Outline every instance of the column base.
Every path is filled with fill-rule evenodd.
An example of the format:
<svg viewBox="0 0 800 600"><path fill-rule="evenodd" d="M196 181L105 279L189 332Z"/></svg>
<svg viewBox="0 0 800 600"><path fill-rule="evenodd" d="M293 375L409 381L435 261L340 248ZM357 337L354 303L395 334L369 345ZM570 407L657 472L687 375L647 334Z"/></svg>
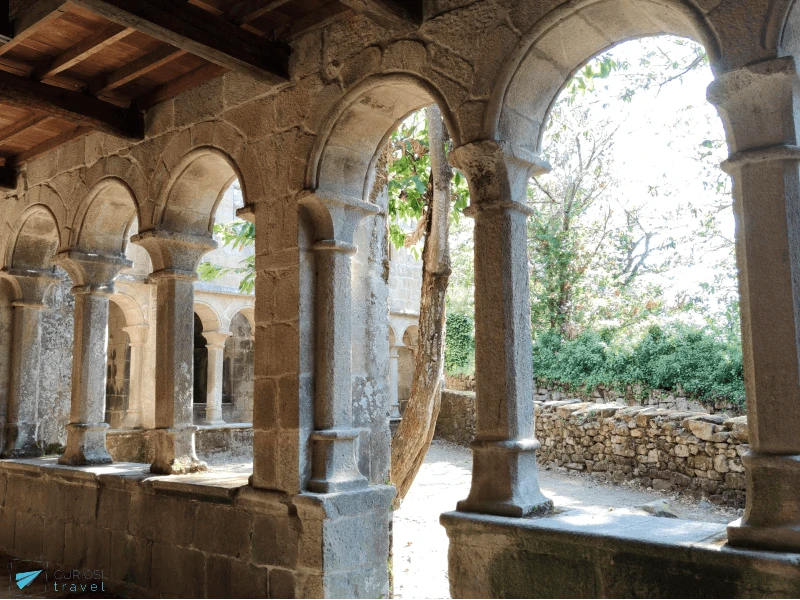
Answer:
<svg viewBox="0 0 800 600"><path fill-rule="evenodd" d="M468 498L457 503L457 510L463 512L471 512L518 518L544 515L553 509L553 501L542 494L538 484L538 473L535 452L541 445L534 438L521 440L495 441L475 440L470 445L473 452L473 465L471 489Z"/></svg>
<svg viewBox="0 0 800 600"><path fill-rule="evenodd" d="M152 438L155 455L154 461L151 465L150 473L169 475L176 474L183 474L207 470L207 463L198 459L195 449L195 434L198 426L188 426L180 429L164 428L151 430L148 434Z"/></svg>
<svg viewBox="0 0 800 600"><path fill-rule="evenodd" d="M359 432L355 429L329 429L315 432L311 435L312 447L312 476L307 486L308 490L315 493L328 493L348 491L368 487L368 480L359 472L356 456L356 442Z"/></svg>
<svg viewBox="0 0 800 600"><path fill-rule="evenodd" d="M86 465L109 464L113 462L106 445L106 431L110 426L106 423L69 423L67 427L67 442L64 454L58 459L58 463L66 465Z"/></svg>
<svg viewBox="0 0 800 600"><path fill-rule="evenodd" d="M23 424L8 424L6 427L6 442L5 447L0 457L4 459L30 458L41 457L44 453L43 449L38 442L36 438L37 425L33 424L21 423Z"/></svg>
<svg viewBox="0 0 800 600"><path fill-rule="evenodd" d="M728 543L733 547L780 551L785 552L800 552L800 455L774 455L757 453L751 450L742 457L747 482L746 507L744 516L728 526Z"/></svg>

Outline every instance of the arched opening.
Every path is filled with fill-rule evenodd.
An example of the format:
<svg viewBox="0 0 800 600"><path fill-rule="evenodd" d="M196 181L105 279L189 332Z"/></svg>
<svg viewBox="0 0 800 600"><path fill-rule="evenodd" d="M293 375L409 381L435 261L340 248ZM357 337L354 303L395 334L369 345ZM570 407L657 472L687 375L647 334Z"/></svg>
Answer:
<svg viewBox="0 0 800 600"><path fill-rule="evenodd" d="M403 345L398 348L398 399L400 406L401 416L404 411L410 395L414 372L419 339L419 327L416 325L411 325L404 331L402 339Z"/></svg>
<svg viewBox="0 0 800 600"><path fill-rule="evenodd" d="M109 303L106 388L106 422L114 429L121 428L130 407L131 381L131 346L129 334L125 329L128 325L124 310L112 298Z"/></svg>
<svg viewBox="0 0 800 600"><path fill-rule="evenodd" d="M208 355L207 342L203 334L204 329L203 322L198 314L195 311L194 318L193 359L194 380L193 393L193 401L195 405L205 405L207 398L208 366Z"/></svg>
<svg viewBox="0 0 800 600"><path fill-rule="evenodd" d="M231 334L225 343L223 369L223 403L229 406L223 406L223 419L226 421L244 423L252 422L253 400L253 379L254 357L253 331L249 321L242 313L238 311L231 320L230 329Z"/></svg>

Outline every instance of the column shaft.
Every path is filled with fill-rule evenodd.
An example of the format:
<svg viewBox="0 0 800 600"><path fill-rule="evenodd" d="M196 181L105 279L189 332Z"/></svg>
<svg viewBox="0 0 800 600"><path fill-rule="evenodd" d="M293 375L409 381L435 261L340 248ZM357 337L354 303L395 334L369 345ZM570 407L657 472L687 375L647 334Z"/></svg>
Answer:
<svg viewBox="0 0 800 600"><path fill-rule="evenodd" d="M709 87L708 99L717 106L725 124L732 155L724 166L733 177L737 261L739 276L742 343L750 449L742 459L746 472L746 507L744 517L728 526L730 545L787 551L800 551L800 193L797 98L800 81L793 58L779 58L722 75Z"/></svg>
<svg viewBox="0 0 800 600"><path fill-rule="evenodd" d="M312 473L308 486L309 490L317 492L331 492L364 487L368 481L358 470L355 445L359 432L353 428L352 411L351 302L351 281L352 255L356 248L348 243L327 240L315 244L316 276L316 330L314 432L312 436Z"/></svg>
<svg viewBox="0 0 800 600"><path fill-rule="evenodd" d="M10 380L10 393L6 429L6 446L3 452L3 458L16 458L42 455L42 450L37 442L40 356L41 317L44 306L40 304L28 304L18 301L14 306L14 320L13 347Z"/></svg>
<svg viewBox="0 0 800 600"><path fill-rule="evenodd" d="M162 272L155 275L157 283L156 363L156 387L155 428L152 433L155 446L155 459L151 467L151 472L168 474L188 472L205 469L206 465L197 458L194 438L197 428L193 423L193 384L194 294L192 277Z"/></svg>
<svg viewBox="0 0 800 600"><path fill-rule="evenodd" d="M398 369L399 355L398 346L391 346L389 353L389 367L390 381L389 385L390 399L390 406L389 415L390 419L398 419L401 417L400 412L398 391L399 381L399 373Z"/></svg>
<svg viewBox="0 0 800 600"><path fill-rule="evenodd" d="M476 436L471 445L474 458L471 490L467 499L458 503L458 510L520 517L549 510L553 504L539 490L535 451L540 446L534 435L534 414L526 219L529 211L525 205L528 177L537 165L508 156L493 142L482 142L458 148L451 155L451 160L464 171L470 183L471 203L469 213L474 219L476 366Z"/></svg>
<svg viewBox="0 0 800 600"><path fill-rule="evenodd" d="M85 290L75 290L73 359L70 422L67 427L67 440L65 452L59 459L59 463L76 465L91 464L105 464L113 462L106 448L106 432L108 425L105 421L106 366L109 299L107 295Z"/></svg>
<svg viewBox="0 0 800 600"><path fill-rule="evenodd" d="M207 347L208 353L208 370L205 424L216 425L224 423L222 415L223 370L225 341L231 334L226 332L208 332L203 334L208 341Z"/></svg>

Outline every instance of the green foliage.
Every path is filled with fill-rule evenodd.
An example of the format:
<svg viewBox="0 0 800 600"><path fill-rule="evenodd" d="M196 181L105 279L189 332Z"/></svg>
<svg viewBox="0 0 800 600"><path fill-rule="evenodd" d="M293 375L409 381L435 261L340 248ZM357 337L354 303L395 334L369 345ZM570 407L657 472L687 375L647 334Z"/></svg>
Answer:
<svg viewBox="0 0 800 600"><path fill-rule="evenodd" d="M464 314L450 312L446 315L445 356L445 370L449 373L466 370L470 368L474 359L475 344L474 335L474 323L472 317Z"/></svg>
<svg viewBox="0 0 800 600"><path fill-rule="evenodd" d="M242 276L239 286L240 293L250 293L254 292L255 276L255 255L250 255L243 258L238 267L223 267L206 261L201 263L198 268L198 274L202 280L211 281L229 273L237 274ZM238 219L225 224L218 224L214 226L214 233L220 236L224 245L239 251L255 246L255 224Z"/></svg>
<svg viewBox="0 0 800 600"><path fill-rule="evenodd" d="M676 325L666 329L654 324L640 340L631 346L613 345L613 335L608 330L599 334L592 331L583 332L572 340L565 340L557 332L551 331L538 335L533 345L533 366L535 377L545 383L576 390L592 391L599 386L622 391L629 385L639 384L645 389L677 390L679 386L688 395L703 401L724 397L743 406L744 390L741 345L721 339L706 328Z"/></svg>

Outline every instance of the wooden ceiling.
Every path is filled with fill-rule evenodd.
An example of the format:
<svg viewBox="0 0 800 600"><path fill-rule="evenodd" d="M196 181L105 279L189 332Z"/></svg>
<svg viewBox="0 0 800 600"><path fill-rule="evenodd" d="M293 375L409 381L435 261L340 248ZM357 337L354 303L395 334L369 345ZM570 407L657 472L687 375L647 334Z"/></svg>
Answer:
<svg viewBox="0 0 800 600"><path fill-rule="evenodd" d="M143 137L145 110L230 70L245 73L274 85L287 81L291 39L325 26L353 12L363 13L381 25L396 28L413 28L421 23L421 0L43 0L27 3L14 19L4 18L9 12L9 0L0 0L0 187L15 189L18 165L75 138L97 130L136 140Z"/></svg>

